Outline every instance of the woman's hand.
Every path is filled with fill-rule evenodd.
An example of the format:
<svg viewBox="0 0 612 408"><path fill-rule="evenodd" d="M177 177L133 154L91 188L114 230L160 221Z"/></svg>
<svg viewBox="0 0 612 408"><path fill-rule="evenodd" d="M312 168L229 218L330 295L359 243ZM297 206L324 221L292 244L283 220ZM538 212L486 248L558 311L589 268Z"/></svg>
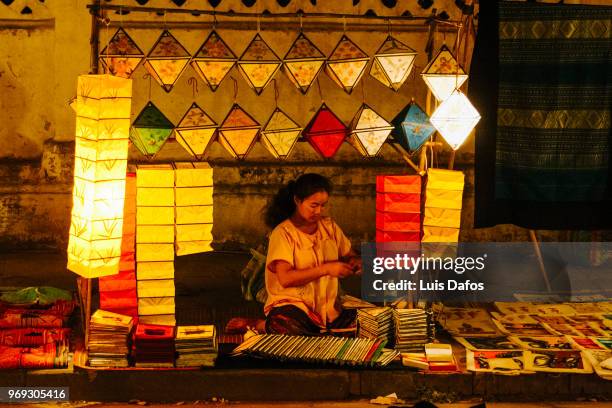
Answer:
<svg viewBox="0 0 612 408"><path fill-rule="evenodd" d="M327 275L338 278L343 278L353 274L353 267L349 264L344 262L337 261L324 264L324 270Z"/></svg>
<svg viewBox="0 0 612 408"><path fill-rule="evenodd" d="M351 267L355 275L361 275L362 273L362 261L361 257L357 256L352 256L354 257L349 258L348 263Z"/></svg>

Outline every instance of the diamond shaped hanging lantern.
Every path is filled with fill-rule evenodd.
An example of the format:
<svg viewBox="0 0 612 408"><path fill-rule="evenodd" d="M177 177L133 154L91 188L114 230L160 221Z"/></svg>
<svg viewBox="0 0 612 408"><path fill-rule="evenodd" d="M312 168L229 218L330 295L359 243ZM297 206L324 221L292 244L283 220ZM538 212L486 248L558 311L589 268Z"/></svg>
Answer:
<svg viewBox="0 0 612 408"><path fill-rule="evenodd" d="M130 130L130 139L137 149L144 155L148 157L154 156L162 147L173 131L174 126L152 102L148 102L144 109L139 113Z"/></svg>
<svg viewBox="0 0 612 408"><path fill-rule="evenodd" d="M429 117L420 107L417 103L413 101L395 116L392 122L395 127L393 134L395 140L407 151L414 151L420 148L425 141L429 139L436 129L431 123Z"/></svg>
<svg viewBox="0 0 612 408"><path fill-rule="evenodd" d="M202 45L190 63L194 69L202 79L210 88L214 92L235 64L238 59L233 52L216 32L212 31Z"/></svg>
<svg viewBox="0 0 612 408"><path fill-rule="evenodd" d="M132 74L143 59L145 55L123 28L119 28L102 51L99 57L105 72L117 76L126 78L130 78Z"/></svg>
<svg viewBox="0 0 612 408"><path fill-rule="evenodd" d="M396 91L401 87L408 77L413 67L417 52L411 48L389 35L374 56L373 63L370 70L370 75L386 86Z"/></svg>
<svg viewBox="0 0 612 408"><path fill-rule="evenodd" d="M184 71L191 57L188 52L180 43L168 30L164 30L147 56L145 64L145 67L150 74L163 88L166 92L170 92L178 79Z"/></svg>
<svg viewBox="0 0 612 408"><path fill-rule="evenodd" d="M316 151L325 158L330 158L334 156L346 138L347 137L348 129L340 119L323 103L303 132L304 136Z"/></svg>
<svg viewBox="0 0 612 408"><path fill-rule="evenodd" d="M388 122L367 105L363 104L353 119L351 125L351 133L349 141L364 157L373 157L377 155L391 132L394 128Z"/></svg>
<svg viewBox="0 0 612 408"><path fill-rule="evenodd" d="M243 160L253 147L261 127L258 122L254 119L237 104L234 104L219 129L219 141L228 152L235 158Z"/></svg>
<svg viewBox="0 0 612 408"><path fill-rule="evenodd" d="M431 116L431 122L442 136L452 148L453 150L457 150L466 139L479 121L481 117L469 100L461 91L455 90L445 101L441 103Z"/></svg>
<svg viewBox="0 0 612 408"><path fill-rule="evenodd" d="M322 69L326 59L323 53L301 32L285 56L284 61L284 70L291 81L304 95L308 90Z"/></svg>
<svg viewBox="0 0 612 408"><path fill-rule="evenodd" d="M238 62L238 67L249 84L255 91L258 95L262 93L265 88L281 66L281 62L279 58L258 33L253 39L240 58Z"/></svg>
<svg viewBox="0 0 612 408"><path fill-rule="evenodd" d="M422 73L423 79L438 101L442 101L448 98L455 89L457 89L467 80L468 76L445 44L444 44L434 59L430 61Z"/></svg>
<svg viewBox="0 0 612 408"><path fill-rule="evenodd" d="M286 159L290 153L300 135L302 128L281 110L278 107L273 113L262 131L262 136L261 141L275 158Z"/></svg>
<svg viewBox="0 0 612 408"><path fill-rule="evenodd" d="M181 120L175 130L176 138L180 145L194 157L201 159L212 142L218 125L194 102Z"/></svg>
<svg viewBox="0 0 612 408"><path fill-rule="evenodd" d="M330 77L348 93L350 94L364 73L370 57L345 35L344 34L327 61L325 70Z"/></svg>

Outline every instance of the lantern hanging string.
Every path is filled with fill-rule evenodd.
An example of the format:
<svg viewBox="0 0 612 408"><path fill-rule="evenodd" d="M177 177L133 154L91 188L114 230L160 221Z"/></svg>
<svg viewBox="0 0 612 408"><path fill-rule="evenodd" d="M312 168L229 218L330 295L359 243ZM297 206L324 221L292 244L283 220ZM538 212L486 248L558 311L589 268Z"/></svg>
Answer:
<svg viewBox="0 0 612 408"><path fill-rule="evenodd" d="M149 81L148 98L150 102L151 99L152 79L152 78L151 74L147 72L143 75L143 79L148 79Z"/></svg>
<svg viewBox="0 0 612 408"><path fill-rule="evenodd" d="M193 76L188 79L188 84L192 86L192 97L194 100L196 96L199 92L197 79Z"/></svg>
<svg viewBox="0 0 612 408"><path fill-rule="evenodd" d="M279 89L278 91L278 89L276 79L275 77L274 79L272 79L274 86L274 92L275 104L275 108L278 109Z"/></svg>
<svg viewBox="0 0 612 408"><path fill-rule="evenodd" d="M299 13L299 17L300 35L303 31L303 14L301 13Z"/></svg>
<svg viewBox="0 0 612 408"><path fill-rule="evenodd" d="M216 13L213 13L213 19L212 26L212 30L215 31L217 27L218 22L217 19Z"/></svg>
<svg viewBox="0 0 612 408"><path fill-rule="evenodd" d="M322 93L322 92L321 88L320 83L318 75L316 80L317 82L317 84L318 92L322 103L325 103L324 100Z"/></svg>
<svg viewBox="0 0 612 408"><path fill-rule="evenodd" d="M237 102L238 88L238 82L235 77L232 76L231 78L233 82L233 87L234 91L233 98L233 102L235 103Z"/></svg>

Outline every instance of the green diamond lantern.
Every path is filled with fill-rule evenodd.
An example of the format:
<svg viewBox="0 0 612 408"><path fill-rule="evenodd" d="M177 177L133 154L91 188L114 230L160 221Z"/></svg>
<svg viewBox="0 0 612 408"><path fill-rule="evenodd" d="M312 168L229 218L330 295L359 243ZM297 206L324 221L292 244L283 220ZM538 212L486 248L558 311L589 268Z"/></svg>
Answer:
<svg viewBox="0 0 612 408"><path fill-rule="evenodd" d="M130 139L141 153L148 157L154 156L162 147L173 131L174 126L152 102L148 102L144 109L139 113L130 130Z"/></svg>

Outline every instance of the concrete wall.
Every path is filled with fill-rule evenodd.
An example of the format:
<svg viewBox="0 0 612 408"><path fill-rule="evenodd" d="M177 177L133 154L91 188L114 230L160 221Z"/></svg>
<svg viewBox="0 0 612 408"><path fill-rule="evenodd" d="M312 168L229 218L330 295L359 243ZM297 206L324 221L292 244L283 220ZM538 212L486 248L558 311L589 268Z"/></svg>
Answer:
<svg viewBox="0 0 612 408"><path fill-rule="evenodd" d="M49 3L30 2L31 14L19 14L25 3L17 1L10 6L0 5L0 185L0 248L48 248L65 251L71 204L72 163L75 117L67 102L75 93L77 75L89 72L91 20L84 1L57 0ZM331 203L331 213L354 241L373 238L374 230L374 183L376 174L413 172L390 146L385 147L380 158L366 161L346 142L334 160L323 162L306 142L300 142L288 163L278 162L258 143L245 162L237 163L215 142L209 159L215 168L215 219L214 236L219 248L242 248L256 244L266 231L257 213L281 184L306 171L317 171L331 177L337 187ZM412 97L425 106L426 88L418 73L428 63L424 50L427 39L426 27L419 23L417 28L407 32L398 26L393 34L419 52L413 75L398 93L391 92L366 74L352 95L347 95L325 75L320 76L322 98L341 119L348 123L364 100L389 121ZM153 80L144 78L146 71L141 65L134 73L133 119L150 98L175 124L194 100L220 124L234 100L232 80L226 80L214 94L199 79L197 92L188 79L197 76L191 68L187 69L171 93L167 94ZM191 53L195 53L209 31L210 17L169 14L165 16L133 13L123 16L109 11L110 26L101 28L100 50L119 25L123 25L146 54L164 27L168 27ZM387 8L378 0L362 0L356 8L349 0L320 2L317 8L308 0L294 0L284 9L274 0L260 0L250 9L238 0L223 0L217 10L291 12L301 9L307 13L327 11L360 15L371 9L379 15L402 15L406 10L417 16L428 16L432 10L422 10L415 1L399 1L400 6ZM510 226L481 230L473 230L473 141L472 137L459 152L456 165L466 171L468 181L465 194L462 235L463 240L525 240L527 231ZM280 96L278 105L299 123L304 126L321 104L321 98L315 86L305 97L298 92L282 72L276 76ZM258 97L235 69L231 74L238 82L237 102L263 125L275 108L274 91L270 86ZM246 22L247 31L228 26L233 19L219 18L219 32L237 55L241 54L255 33L255 21ZM376 51L387 34L384 21L378 32L353 30L357 25L370 22L348 20L346 29L351 38L370 55ZM293 20L291 29L279 30L261 20L262 35L279 56L283 57L296 35L297 22ZM332 51L343 32L310 30L306 33L326 55ZM190 160L190 156L173 140L169 140L154 161ZM453 20L462 16L453 0L435 0L437 12L446 11ZM435 38L436 50L444 41L452 46L455 34L439 32ZM188 0L183 8L209 8L208 2ZM169 0L151 0L146 6L165 7L174 6ZM133 148L130 153L131 162L141 162L145 159ZM158 22L155 29L136 21ZM470 42L467 55L459 57L469 63ZM122 4L136 4L126 0Z"/></svg>

